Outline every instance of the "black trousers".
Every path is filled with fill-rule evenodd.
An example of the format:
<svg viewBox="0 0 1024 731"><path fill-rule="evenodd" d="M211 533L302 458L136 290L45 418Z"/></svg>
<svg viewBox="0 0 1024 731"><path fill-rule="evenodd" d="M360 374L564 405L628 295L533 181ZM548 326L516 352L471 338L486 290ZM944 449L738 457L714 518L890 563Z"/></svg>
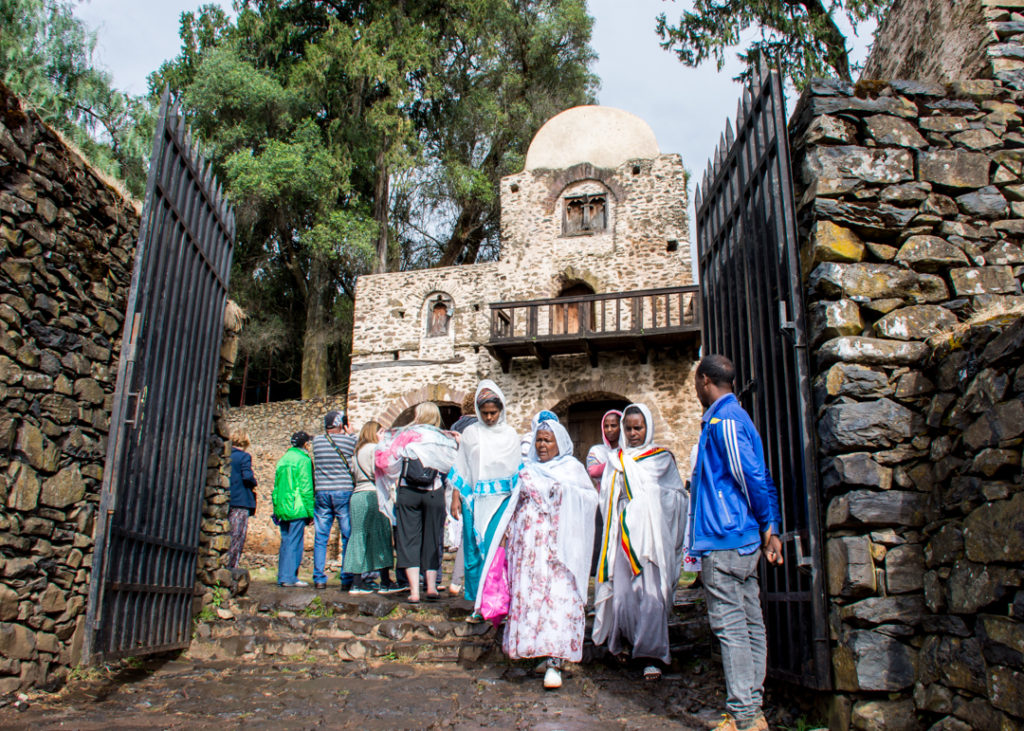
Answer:
<svg viewBox="0 0 1024 731"><path fill-rule="evenodd" d="M425 491L399 485L396 497L396 548L398 568L419 568L423 570L441 570L441 549L445 516L445 491L441 489Z"/></svg>

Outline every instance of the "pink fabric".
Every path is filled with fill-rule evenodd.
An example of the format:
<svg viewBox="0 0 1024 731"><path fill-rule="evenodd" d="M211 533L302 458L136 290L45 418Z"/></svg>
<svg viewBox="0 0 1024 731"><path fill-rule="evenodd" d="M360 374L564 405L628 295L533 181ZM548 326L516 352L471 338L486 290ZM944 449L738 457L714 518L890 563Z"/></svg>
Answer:
<svg viewBox="0 0 1024 731"><path fill-rule="evenodd" d="M601 478L603 474L605 467L605 463L596 463L591 465L587 468L589 476L596 479Z"/></svg>
<svg viewBox="0 0 1024 731"><path fill-rule="evenodd" d="M480 604L480 614L484 619L489 620L496 626L503 620L508 613L511 597L510 592L506 552L504 547L499 546L496 550L494 558L489 571L484 579Z"/></svg>
<svg viewBox="0 0 1024 731"><path fill-rule="evenodd" d="M375 468L381 472L385 472L390 464L396 459L400 450L407 445L422 440L422 435L415 429L403 429L388 443L387 448L383 449L378 448L375 454Z"/></svg>

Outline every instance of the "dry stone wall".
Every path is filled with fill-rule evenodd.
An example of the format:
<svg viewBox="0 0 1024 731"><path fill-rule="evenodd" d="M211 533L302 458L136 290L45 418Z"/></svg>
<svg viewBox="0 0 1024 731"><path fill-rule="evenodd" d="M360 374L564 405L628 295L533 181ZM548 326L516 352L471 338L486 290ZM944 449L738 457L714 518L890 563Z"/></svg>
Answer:
<svg viewBox="0 0 1024 731"><path fill-rule="evenodd" d="M323 432L324 416L329 410L345 410L346 404L345 397L327 397L300 401L281 401L229 409L224 412L223 427L227 436L236 429L244 429L249 435L252 443L248 451L252 457L253 469L258 482L257 491L257 511L250 519L241 565L252 566L262 561L254 561L253 556L272 556L274 567L280 542L279 530L271 521L272 509L271 497L276 463L290 446L289 439L294 432L301 430L314 435ZM333 535L329 547L329 555L337 556L338 537ZM306 541L307 552L312 553L311 530Z"/></svg>
<svg viewBox="0 0 1024 731"><path fill-rule="evenodd" d="M90 165L0 84L0 442L0 696L20 688L57 685L80 660L94 553L94 534L103 475L124 313L130 286L139 216L138 206ZM212 434L197 580L196 600L212 599L210 588L217 584L238 588L239 582L222 570L227 547L226 509L229 471L223 427ZM240 321L227 317L219 400L224 404L227 370L233 361Z"/></svg>
<svg viewBox="0 0 1024 731"><path fill-rule="evenodd" d="M938 728L1009 728L1024 724L1024 707L1020 705L1019 628L1014 615L1022 574L1018 560L997 553L996 546L1016 546L1006 519L1021 489L1020 450L1024 408L1013 383L1020 354L982 365L959 350L932 362L932 339L959 328L976 313L1020 306L1023 273L1024 202L1021 92L995 79L943 85L899 81L865 84L813 83L799 101L790 125L808 315L822 490L826 506L826 558L835 687L839 690L832 728L910 729L940 721ZM965 549L967 525L992 529L982 553Z"/></svg>
<svg viewBox="0 0 1024 731"><path fill-rule="evenodd" d="M0 695L22 687L56 683L79 661L93 554L93 534L100 491L122 323L129 284L139 214L133 204L102 178L0 85L0 318L4 322L0 345L0 473Z"/></svg>

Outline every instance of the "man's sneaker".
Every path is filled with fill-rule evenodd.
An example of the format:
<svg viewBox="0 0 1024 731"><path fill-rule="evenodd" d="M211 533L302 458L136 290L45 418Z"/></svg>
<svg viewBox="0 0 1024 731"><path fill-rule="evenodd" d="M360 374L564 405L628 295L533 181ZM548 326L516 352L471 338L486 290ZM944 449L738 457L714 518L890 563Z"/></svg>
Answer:
<svg viewBox="0 0 1024 731"><path fill-rule="evenodd" d="M326 582L314 582L314 588L318 590L327 588L326 587Z"/></svg>
<svg viewBox="0 0 1024 731"><path fill-rule="evenodd" d="M368 585L355 585L350 589L350 593L354 595L367 594L373 593L374 589Z"/></svg>
<svg viewBox="0 0 1024 731"><path fill-rule="evenodd" d="M561 672L557 669L549 666L545 672L543 684L545 689L551 690L561 688L562 686L562 679Z"/></svg>
<svg viewBox="0 0 1024 731"><path fill-rule="evenodd" d="M649 665L644 668L643 673L643 677L645 680L654 681L660 680L662 676L662 672L660 668L654 665Z"/></svg>
<svg viewBox="0 0 1024 731"><path fill-rule="evenodd" d="M377 592L383 595L385 595L400 593L403 591L407 591L407 588L404 588L394 582L390 582L382 585Z"/></svg>
<svg viewBox="0 0 1024 731"><path fill-rule="evenodd" d="M341 592L343 593L347 593L351 591L353 585L351 584L342 584L340 588Z"/></svg>
<svg viewBox="0 0 1024 731"><path fill-rule="evenodd" d="M309 586L308 582L303 581L299 580L295 582L285 583L281 583L280 586L291 588L298 587L307 587Z"/></svg>
<svg viewBox="0 0 1024 731"><path fill-rule="evenodd" d="M725 713L722 720L715 728L714 731L769 731L769 725L765 716L762 714L755 719L744 722L737 720L731 714Z"/></svg>

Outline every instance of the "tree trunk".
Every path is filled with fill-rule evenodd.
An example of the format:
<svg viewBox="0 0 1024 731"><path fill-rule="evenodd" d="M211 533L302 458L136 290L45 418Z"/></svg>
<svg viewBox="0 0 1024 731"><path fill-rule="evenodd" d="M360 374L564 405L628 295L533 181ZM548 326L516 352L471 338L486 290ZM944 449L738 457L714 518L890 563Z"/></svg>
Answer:
<svg viewBox="0 0 1024 731"><path fill-rule="evenodd" d="M306 317L304 333L301 384L301 399L327 396L328 366L327 340L330 324L328 320L331 285L330 272L326 264L317 257L313 257L310 262L307 280L306 305Z"/></svg>
<svg viewBox="0 0 1024 731"><path fill-rule="evenodd" d="M375 266L375 273L382 273L387 271L388 246L388 230L389 190L388 169L385 156L386 138L376 154L376 176L374 194L374 218L378 227L376 248L377 252L377 260Z"/></svg>
<svg viewBox="0 0 1024 731"><path fill-rule="evenodd" d="M852 83L852 77L849 65L849 59L846 44L846 38L835 22L831 12L827 9L820 0L802 0L802 3L810 17L822 23L825 27L827 36L824 40L827 48L827 60L840 78Z"/></svg>

